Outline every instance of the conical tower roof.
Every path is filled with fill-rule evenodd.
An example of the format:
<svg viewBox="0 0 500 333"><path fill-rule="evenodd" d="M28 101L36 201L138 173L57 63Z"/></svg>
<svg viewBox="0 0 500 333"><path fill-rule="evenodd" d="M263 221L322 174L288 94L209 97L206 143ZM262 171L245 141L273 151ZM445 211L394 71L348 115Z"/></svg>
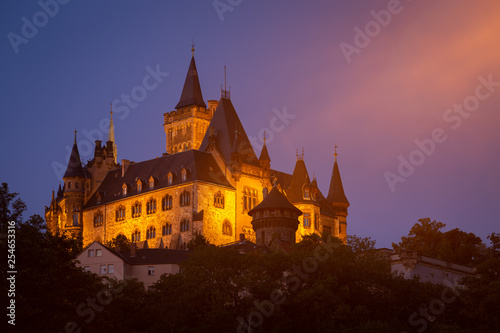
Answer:
<svg viewBox="0 0 500 333"><path fill-rule="evenodd" d="M194 52L193 54L188 71L186 77L184 85L179 102L178 103L175 108L179 109L183 107L194 105L206 108L206 105L203 99L197 71L194 56Z"/></svg>
<svg viewBox="0 0 500 333"><path fill-rule="evenodd" d="M68 163L67 169L63 177L63 178L74 177L85 178L85 176L81 163L81 161L77 145L76 136L76 130L75 132L75 137L74 142L71 153Z"/></svg>
<svg viewBox="0 0 500 333"><path fill-rule="evenodd" d="M337 153L335 153L335 158L334 165L332 173L331 181L327 198L328 203L341 203L345 204L350 205L350 204L344 192L341 178L337 161Z"/></svg>
<svg viewBox="0 0 500 333"><path fill-rule="evenodd" d="M309 186L311 184L307 169L305 163L303 159L303 154L300 156L297 152L297 161L291 178L290 185L286 190L287 198L293 203L299 202L304 200L303 195L303 189L304 185Z"/></svg>
<svg viewBox="0 0 500 333"><path fill-rule="evenodd" d="M226 163L229 164L231 160L231 153L233 153L233 147L237 131L238 135L238 151L243 157L242 161L249 164L260 166L259 162L242 124L230 100L226 98L221 98L208 128L215 128L216 137L215 141ZM210 131L207 131L199 149L203 151L207 149L209 142Z"/></svg>
<svg viewBox="0 0 500 333"><path fill-rule="evenodd" d="M251 210L248 213L251 217L255 211L266 209L284 209L297 212L298 216L302 215L302 211L297 208L286 198L284 194L280 192L278 188L275 185L270 192L264 199L264 200Z"/></svg>
<svg viewBox="0 0 500 333"><path fill-rule="evenodd" d="M265 140L264 138L264 142L259 159L261 161L271 161L271 160L269 156Z"/></svg>

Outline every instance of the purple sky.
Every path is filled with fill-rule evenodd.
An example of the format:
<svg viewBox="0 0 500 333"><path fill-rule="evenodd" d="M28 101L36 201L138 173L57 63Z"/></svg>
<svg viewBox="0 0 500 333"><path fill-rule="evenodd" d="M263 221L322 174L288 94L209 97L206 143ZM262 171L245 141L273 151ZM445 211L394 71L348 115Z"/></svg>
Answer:
<svg viewBox="0 0 500 333"><path fill-rule="evenodd" d="M7 0L0 3L1 53L2 72L0 83L2 104L0 181L5 182L29 205L25 218L34 213L42 215L62 177L76 127L82 159L92 158L89 146L100 135L106 136L99 124L105 129L111 101L115 101L115 131L119 157L139 161L161 155L166 150L162 113L173 110L178 101L190 59L191 39L195 41L195 56L205 100L219 98L225 64L233 103L250 137L257 137L271 122L277 110L296 116L269 134L268 147L274 169L292 173L297 148L305 150L305 161L311 176L316 175L322 193L327 194L333 163L333 145L338 144L339 164L345 190L349 200L348 233L375 239L378 247L388 247L405 235L419 218L428 217L447 223L446 231L456 227L483 237L498 230L500 120L500 2L493 0L463 1L386 1L354 2L350 0L324 1L276 1L220 0L219 14L211 1L70 1L56 9L52 0L43 0L52 16L44 14L41 5L35 1ZM170 73L144 96L139 96L148 67ZM138 99L134 107L126 107L120 96L135 92ZM409 170L399 167L402 159L418 164ZM415 140L425 143L426 154L416 145ZM28 26L34 22L39 25L35 34Z"/></svg>

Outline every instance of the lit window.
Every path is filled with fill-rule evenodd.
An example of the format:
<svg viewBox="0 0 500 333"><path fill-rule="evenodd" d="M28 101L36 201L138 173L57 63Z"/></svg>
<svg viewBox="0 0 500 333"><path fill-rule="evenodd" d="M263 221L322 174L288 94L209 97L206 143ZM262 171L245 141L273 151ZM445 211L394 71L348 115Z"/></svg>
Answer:
<svg viewBox="0 0 500 333"><path fill-rule="evenodd" d="M181 207L190 205L190 192L186 191L183 191L180 196L180 205Z"/></svg>
<svg viewBox="0 0 500 333"><path fill-rule="evenodd" d="M113 264L109 264L108 267L108 272L109 274L113 274L114 272L114 266Z"/></svg>
<svg viewBox="0 0 500 333"><path fill-rule="evenodd" d="M171 172L169 172L168 175L168 184L171 185L173 181L173 176Z"/></svg>
<svg viewBox="0 0 500 333"><path fill-rule="evenodd" d="M125 218L125 207L123 206L119 206L116 210L116 221L123 221Z"/></svg>
<svg viewBox="0 0 500 333"><path fill-rule="evenodd" d="M96 257L101 257L102 255L102 250L100 249L96 249Z"/></svg>
<svg viewBox="0 0 500 333"><path fill-rule="evenodd" d="M172 209L173 203L173 198L172 196L167 194L162 200L162 210L164 211Z"/></svg>
<svg viewBox="0 0 500 333"><path fill-rule="evenodd" d="M137 191L140 192L142 191L142 184L141 180L138 180L137 185Z"/></svg>
<svg viewBox="0 0 500 333"><path fill-rule="evenodd" d="M185 219L184 218L181 222L180 226L180 230L181 232L186 231L190 230L189 229L189 220Z"/></svg>
<svg viewBox="0 0 500 333"><path fill-rule="evenodd" d="M171 235L172 233L172 225L168 223L166 223L166 224L162 226L162 236Z"/></svg>
<svg viewBox="0 0 500 333"><path fill-rule="evenodd" d="M142 204L138 202L136 202L132 207L132 216L133 218L140 217L142 212Z"/></svg>
<svg viewBox="0 0 500 333"><path fill-rule="evenodd" d="M304 213L303 218L303 223L304 227L309 228L310 226L310 214L308 213Z"/></svg>
<svg viewBox="0 0 500 333"><path fill-rule="evenodd" d="M147 202L147 215L152 214L156 212L156 200L152 198Z"/></svg>
<svg viewBox="0 0 500 333"><path fill-rule="evenodd" d="M154 239L156 236L156 229L152 226L148 228L147 231L146 235L146 239Z"/></svg>
<svg viewBox="0 0 500 333"><path fill-rule="evenodd" d="M101 275L105 275L106 273L106 265L101 265L100 268L100 273Z"/></svg>
<svg viewBox="0 0 500 333"><path fill-rule="evenodd" d="M122 188L123 192L123 196L126 196L127 194L127 185L125 184L123 184Z"/></svg>
<svg viewBox="0 0 500 333"><path fill-rule="evenodd" d="M304 191L304 198L308 199L309 197L309 191L310 190L306 189Z"/></svg>
<svg viewBox="0 0 500 333"><path fill-rule="evenodd" d="M222 230L222 234L225 235L232 236L232 228L231 223L227 220L226 219L223 223Z"/></svg>
<svg viewBox="0 0 500 333"><path fill-rule="evenodd" d="M98 211L94 213L94 227L98 227L103 225L103 213L100 211Z"/></svg>
<svg viewBox="0 0 500 333"><path fill-rule="evenodd" d="M255 189L247 188L245 187L243 191L243 207L244 211L249 211L255 207L257 203L257 192Z"/></svg>
<svg viewBox="0 0 500 333"><path fill-rule="evenodd" d="M139 242L141 238L141 234L139 230L135 230L132 234L131 240L133 241L131 242Z"/></svg>
<svg viewBox="0 0 500 333"><path fill-rule="evenodd" d="M149 182L149 188L152 189L154 188L154 184L155 182L153 177L150 177Z"/></svg>
<svg viewBox="0 0 500 333"><path fill-rule="evenodd" d="M155 271L155 267L153 266L148 266L148 275L150 276L154 276Z"/></svg>
<svg viewBox="0 0 500 333"><path fill-rule="evenodd" d="M88 250L88 257L94 257L94 251L95 250L92 249Z"/></svg>
<svg viewBox="0 0 500 333"><path fill-rule="evenodd" d="M182 169L181 176L182 174L182 181L186 181L187 177L187 173L186 169ZM187 146L185 149L186 151Z"/></svg>
<svg viewBox="0 0 500 333"><path fill-rule="evenodd" d="M214 196L214 206L218 208L224 208L224 195L220 192L222 191L218 191Z"/></svg>

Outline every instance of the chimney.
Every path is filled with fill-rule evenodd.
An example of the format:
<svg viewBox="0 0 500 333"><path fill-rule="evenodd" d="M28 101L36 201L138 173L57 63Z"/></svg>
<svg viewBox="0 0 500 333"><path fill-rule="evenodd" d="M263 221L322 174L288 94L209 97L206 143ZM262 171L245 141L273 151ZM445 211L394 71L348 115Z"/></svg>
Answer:
<svg viewBox="0 0 500 333"><path fill-rule="evenodd" d="M122 176L123 178L130 164L130 160L122 159Z"/></svg>
<svg viewBox="0 0 500 333"><path fill-rule="evenodd" d="M137 244L134 242L130 244L130 257L135 257L136 255L136 250Z"/></svg>
<svg viewBox="0 0 500 333"><path fill-rule="evenodd" d="M244 233L240 233L239 241L242 242L246 241L245 240L245 234Z"/></svg>

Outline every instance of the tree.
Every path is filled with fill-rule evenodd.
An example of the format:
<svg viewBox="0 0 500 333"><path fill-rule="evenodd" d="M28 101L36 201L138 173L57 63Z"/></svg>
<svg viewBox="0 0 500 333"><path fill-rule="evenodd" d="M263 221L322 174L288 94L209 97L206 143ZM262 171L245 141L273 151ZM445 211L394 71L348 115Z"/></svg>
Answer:
<svg viewBox="0 0 500 333"><path fill-rule="evenodd" d="M483 245L481 238L471 233L464 232L457 228L443 233L442 230L446 225L441 222L431 221L428 217L420 220L410 230L408 236L402 238L398 244L392 243L394 251L411 250L416 251L420 254L455 263L469 265L475 265L483 260L486 247Z"/></svg>
<svg viewBox="0 0 500 333"><path fill-rule="evenodd" d="M105 244L104 245L110 248L117 249L120 251L129 251L131 242L130 241L125 235L121 234L120 234L115 238L114 238L110 241L109 241Z"/></svg>
<svg viewBox="0 0 500 333"><path fill-rule="evenodd" d="M22 214L26 209L26 205L20 198L16 198L18 195L18 193L10 193L9 188L7 183L2 183L0 190L0 226L2 231L5 231L7 227L7 223L10 221L20 222L22 218Z"/></svg>

